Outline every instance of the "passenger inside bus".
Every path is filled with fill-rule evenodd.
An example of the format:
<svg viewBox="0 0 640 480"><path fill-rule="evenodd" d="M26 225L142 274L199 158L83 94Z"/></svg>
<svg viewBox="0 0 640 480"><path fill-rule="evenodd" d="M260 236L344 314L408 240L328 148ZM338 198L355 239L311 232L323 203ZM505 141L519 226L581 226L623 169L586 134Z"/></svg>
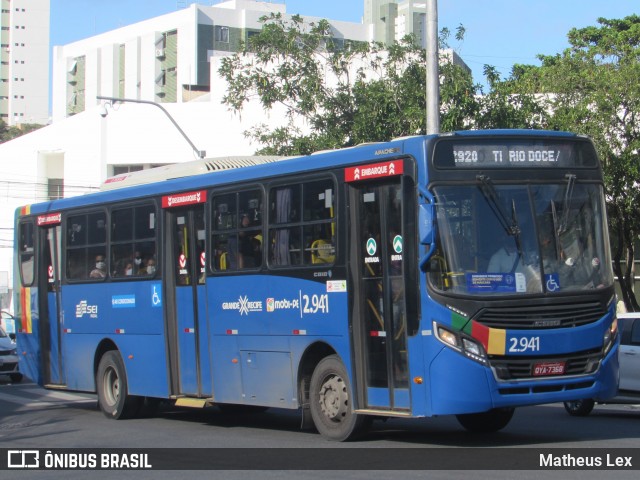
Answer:
<svg viewBox="0 0 640 480"><path fill-rule="evenodd" d="M139 270L138 274L141 275L154 275L156 271L156 263L154 258L149 258L146 263L146 265Z"/></svg>
<svg viewBox="0 0 640 480"><path fill-rule="evenodd" d="M260 265L261 261L261 257L260 253L261 247L261 242L257 241L253 234L257 232L251 232L244 230L240 230L239 235L238 258L238 268L251 268ZM252 225L251 219L248 214L243 214L241 221L241 229L249 229Z"/></svg>
<svg viewBox="0 0 640 480"><path fill-rule="evenodd" d="M90 273L90 278L106 278L106 266L105 259L104 255L97 255L95 261L95 267Z"/></svg>
<svg viewBox="0 0 640 480"><path fill-rule="evenodd" d="M515 241L511 238L509 238L504 245L499 248L493 255L490 260L487 268L487 272L492 273L513 273L517 269L520 258L516 248Z"/></svg>

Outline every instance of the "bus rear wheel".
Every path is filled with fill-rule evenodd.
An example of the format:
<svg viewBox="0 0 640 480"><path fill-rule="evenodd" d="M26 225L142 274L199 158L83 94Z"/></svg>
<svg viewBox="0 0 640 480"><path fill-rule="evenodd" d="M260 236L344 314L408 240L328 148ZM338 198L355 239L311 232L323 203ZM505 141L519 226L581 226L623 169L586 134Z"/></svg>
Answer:
<svg viewBox="0 0 640 480"><path fill-rule="evenodd" d="M356 414L353 410L353 401L351 388L346 370L338 356L330 355L319 362L312 375L310 385L310 409L313 422L320 434L332 440L341 441L351 440L362 434L370 424L371 417Z"/></svg>
<svg viewBox="0 0 640 480"><path fill-rule="evenodd" d="M485 433L497 432L505 427L510 421L513 416L515 409L513 408L496 408L486 412L469 414L461 414L456 416L459 423L467 430L472 432Z"/></svg>
<svg viewBox="0 0 640 480"><path fill-rule="evenodd" d="M105 353L102 357L99 364L96 376L96 382L99 406L106 417L113 419L126 419L135 416L140 408L143 398L132 396L128 394L126 371L122 358L118 351L112 350Z"/></svg>

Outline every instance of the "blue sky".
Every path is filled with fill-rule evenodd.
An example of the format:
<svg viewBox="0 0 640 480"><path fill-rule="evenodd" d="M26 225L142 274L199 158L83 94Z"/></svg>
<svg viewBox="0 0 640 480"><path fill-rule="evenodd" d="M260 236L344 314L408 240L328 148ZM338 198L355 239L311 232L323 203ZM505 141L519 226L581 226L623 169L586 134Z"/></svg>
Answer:
<svg viewBox="0 0 640 480"><path fill-rule="evenodd" d="M460 23L466 28L465 42L459 44L452 38L450 43L471 69L476 82L483 83L483 64L494 65L504 77L508 75L514 63L537 64L536 54L557 54L568 46L566 35L571 28L597 25L597 18L620 18L640 12L640 2L636 0L438 0L439 28L448 27L453 33ZM51 0L51 45L62 45L139 21L174 11L178 8L195 2L187 0ZM361 22L364 0L286 0L287 12L344 21ZM215 4L219 1L201 0L201 4Z"/></svg>

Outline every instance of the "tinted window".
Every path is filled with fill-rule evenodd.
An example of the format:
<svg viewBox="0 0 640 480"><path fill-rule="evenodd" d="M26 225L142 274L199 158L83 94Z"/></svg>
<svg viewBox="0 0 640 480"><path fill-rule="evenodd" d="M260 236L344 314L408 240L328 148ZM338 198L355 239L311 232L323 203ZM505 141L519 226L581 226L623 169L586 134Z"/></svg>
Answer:
<svg viewBox="0 0 640 480"><path fill-rule="evenodd" d="M106 238L106 214L102 212L95 212L87 214L68 216L66 224L66 243L67 263L66 268L67 278L74 280L81 280L85 279L98 280L104 279L107 275Z"/></svg>
<svg viewBox="0 0 640 480"><path fill-rule="evenodd" d="M287 266L321 264L333 264L335 260L335 186L331 179L279 186L271 189L269 199L269 256L270 266Z"/></svg>
<svg viewBox="0 0 640 480"><path fill-rule="evenodd" d="M34 276L34 226L32 222L20 224L19 231L19 243L18 247L19 251L20 270L22 285L26 287L33 284Z"/></svg>
<svg viewBox="0 0 640 480"><path fill-rule="evenodd" d="M261 190L254 189L235 193L214 196L212 200L212 241L213 253L211 261L213 269L220 271L230 271L261 268L263 261L263 236L262 229L263 207L263 196Z"/></svg>
<svg viewBox="0 0 640 480"><path fill-rule="evenodd" d="M152 276L156 274L158 262L156 256L156 214L154 205L142 205L140 206L114 209L111 218L111 264L110 275L115 278L124 278L143 275ZM150 263L155 265L155 269L147 269Z"/></svg>

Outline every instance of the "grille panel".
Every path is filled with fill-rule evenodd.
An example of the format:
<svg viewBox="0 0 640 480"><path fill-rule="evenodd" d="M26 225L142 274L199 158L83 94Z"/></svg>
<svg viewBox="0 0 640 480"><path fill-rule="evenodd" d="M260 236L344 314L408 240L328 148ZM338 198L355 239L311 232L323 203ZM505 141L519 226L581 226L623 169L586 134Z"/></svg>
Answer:
<svg viewBox="0 0 640 480"><path fill-rule="evenodd" d="M586 352L581 352L564 356L525 358L503 357L494 357L489 359L489 363L493 368L498 379L503 380L515 380L535 378L561 378L564 376L571 376L589 374L594 372L597 368L602 357L602 350L593 350ZM552 375L544 377L538 376L534 377L532 372L535 364L542 362L565 362L565 371L564 375Z"/></svg>
<svg viewBox="0 0 640 480"><path fill-rule="evenodd" d="M492 307L481 310L474 320L488 327L506 329L510 328L517 329L571 328L596 322L606 314L606 310L600 302L590 302L586 303L570 303L546 305L512 306L501 308Z"/></svg>
<svg viewBox="0 0 640 480"><path fill-rule="evenodd" d="M9 372L14 370L16 366L16 362L11 362L13 363L2 363L4 364L0 366L0 372Z"/></svg>

